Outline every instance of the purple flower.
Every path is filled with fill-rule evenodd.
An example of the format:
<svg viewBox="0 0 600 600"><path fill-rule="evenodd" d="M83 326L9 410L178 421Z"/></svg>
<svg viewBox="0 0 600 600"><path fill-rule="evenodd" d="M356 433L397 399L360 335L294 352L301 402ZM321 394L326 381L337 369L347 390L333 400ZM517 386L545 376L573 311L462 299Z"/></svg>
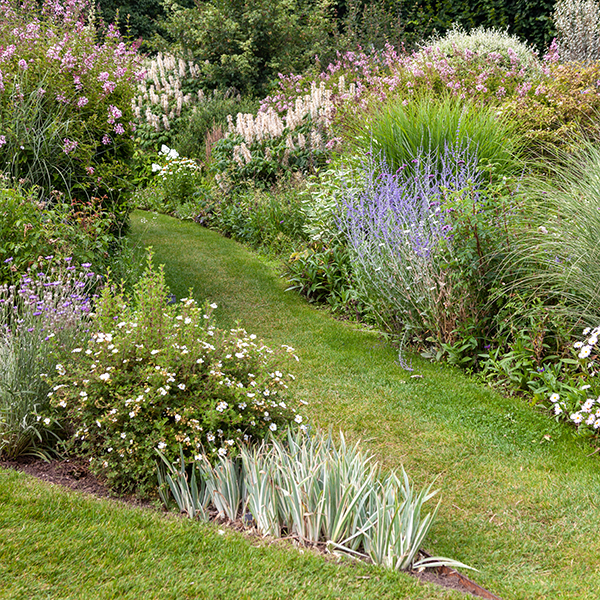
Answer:
<svg viewBox="0 0 600 600"><path fill-rule="evenodd" d="M102 143L105 145L109 145L111 142L111 138L107 135L105 134L102 139Z"/></svg>
<svg viewBox="0 0 600 600"><path fill-rule="evenodd" d="M6 263L7 264L13 261L13 257L10 257L6 259L5 258L4 263Z"/></svg>
<svg viewBox="0 0 600 600"><path fill-rule="evenodd" d="M6 137L4 135L0 135L0 147L6 144Z"/></svg>
<svg viewBox="0 0 600 600"><path fill-rule="evenodd" d="M19 67L23 70L25 70L28 68L28 64L26 60L22 59L18 62Z"/></svg>
<svg viewBox="0 0 600 600"><path fill-rule="evenodd" d="M86 105L89 101L87 97L83 96L79 98L79 99L77 102L77 107L81 108Z"/></svg>
<svg viewBox="0 0 600 600"><path fill-rule="evenodd" d="M115 126L114 130L116 134L123 134L125 131L123 126L121 123L117 123Z"/></svg>

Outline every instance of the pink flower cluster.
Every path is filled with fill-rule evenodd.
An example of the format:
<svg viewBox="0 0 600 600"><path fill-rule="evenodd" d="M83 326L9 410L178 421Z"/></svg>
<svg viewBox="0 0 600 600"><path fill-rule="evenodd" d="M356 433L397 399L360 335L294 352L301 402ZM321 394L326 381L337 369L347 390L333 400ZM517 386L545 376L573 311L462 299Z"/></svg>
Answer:
<svg viewBox="0 0 600 600"><path fill-rule="evenodd" d="M354 52L339 54L336 61L330 64L316 76L280 75L279 92L267 97L262 101L260 111L265 112L272 108L279 113L283 113L294 107L297 98L309 92L312 83L326 82L336 106L358 113L393 98L401 99L405 103L418 94L438 95L445 92L461 99L471 99L494 105L507 98L522 98L530 94L541 95L545 93L544 81L550 74L550 66L559 59L554 41L537 72L522 63L516 53L509 48L506 58L496 51L481 55L468 49L462 50L456 48L450 57L431 45L411 54L388 45L383 51L374 53Z"/></svg>
<svg viewBox="0 0 600 600"><path fill-rule="evenodd" d="M135 44L127 44L121 39L117 28L112 25L104 28L104 35L97 36L89 21L93 8L90 0L43 0L41 5L31 0L0 0L0 92L9 93L15 98L14 89L27 70L27 81L37 80L37 87L46 90L45 98L62 106L80 110L85 106L87 111L110 113L105 134L127 135L127 126L116 122L123 114L123 104L128 102L129 93L122 94L124 89L133 87L140 77L140 58ZM97 38L104 39L102 43L97 42Z"/></svg>

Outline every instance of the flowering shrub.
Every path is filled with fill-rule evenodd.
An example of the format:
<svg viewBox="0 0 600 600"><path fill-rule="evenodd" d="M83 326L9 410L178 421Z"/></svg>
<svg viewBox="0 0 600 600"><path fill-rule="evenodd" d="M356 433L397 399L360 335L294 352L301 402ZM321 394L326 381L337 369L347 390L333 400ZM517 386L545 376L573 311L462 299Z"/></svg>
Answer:
<svg viewBox="0 0 600 600"><path fill-rule="evenodd" d="M521 41L517 36L509 35L507 31L491 28L480 27L466 31L460 25L454 24L454 26L442 36L435 36L420 46L424 48L433 47L447 57L451 65L456 67L461 58L475 59L480 58L484 64L489 62L490 58L508 71L517 65L530 74L540 73L541 65L533 49Z"/></svg>
<svg viewBox="0 0 600 600"><path fill-rule="evenodd" d="M575 132L580 125L592 130L595 122L591 114L598 108L600 97L596 64L583 68L579 65L558 65L559 55L556 43L552 44L541 62L533 55L511 54L508 62L498 50L480 53L469 50L467 40L463 46L442 50L432 43L411 54L398 51L389 45L380 53L350 52L341 55L318 74L281 76L278 93L273 93L262 101L261 111L272 109L281 112L293 107L296 99L309 92L311 85L324 85L332 105L330 121L335 126L364 120L364 115L376 112L381 105L391 100L407 105L415 99L426 97L436 101L442 96L472 101L476 104L487 104L498 108L513 119L517 130L525 135L531 149L537 152L546 141L561 147L567 139L564 132Z"/></svg>
<svg viewBox="0 0 600 600"><path fill-rule="evenodd" d="M268 433L277 433L289 423L303 421L285 395L287 377L275 368L272 351L243 330L219 331L213 325L211 314L216 305L199 306L191 297L170 305L162 270L154 270L150 258L148 268L136 286L130 303L122 291L106 285L97 303L90 341L73 355L74 360L60 369L54 381L52 404L56 412L72 429L70 447L89 457L93 469L106 475L111 484L121 489L134 489L146 494L153 486L155 457L157 448L173 459L172 452L181 444L187 459L204 451L214 458L236 451L236 441L258 441Z"/></svg>
<svg viewBox="0 0 600 600"><path fill-rule="evenodd" d="M91 290L97 279L87 263L77 268L70 257L61 260L47 255L36 269L30 269L17 284L0 286L0 453L11 457L37 450L42 450L53 440L54 420L47 414L49 385L45 379L56 367L62 370L61 361L85 334L87 316L90 312Z"/></svg>
<svg viewBox="0 0 600 600"><path fill-rule="evenodd" d="M229 127L226 136L215 144L212 151L214 167L221 178L226 174L231 180L248 179L271 181L284 171L310 171L323 162L335 141L328 138L334 108L331 98L331 91L323 84L318 87L313 83L309 93L297 98L294 105L278 111L271 106L259 111L257 115L238 113L235 125L232 118L228 117Z"/></svg>
<svg viewBox="0 0 600 600"><path fill-rule="evenodd" d="M4 0L0 4L0 138L0 166L18 178L26 178L29 183L41 186L46 197L54 188L76 197L105 197L104 210L116 219L126 215L127 209L119 199L127 172L126 164L132 149L130 138L133 130L131 104L135 81L143 75L138 70L139 60L134 47L124 42L114 26L95 25L88 0L46 0L40 5L27 1L12 2ZM102 44L96 41L99 35L103 38Z"/></svg>
<svg viewBox="0 0 600 600"><path fill-rule="evenodd" d="M200 87L199 68L193 61L187 61L169 54L164 55L159 52L157 56L145 62L145 78L137 85L137 92L132 102L133 112L139 127L136 134L143 150L153 149L157 144L171 143L170 131L176 128L180 119L189 117L190 109L205 97Z"/></svg>
<svg viewBox="0 0 600 600"><path fill-rule="evenodd" d="M573 348L574 359L568 362L570 367L568 377L563 377L562 381L555 380L550 390L552 393L548 395L545 403L558 420L567 420L576 425L579 433L586 435L598 435L600 427L600 386L598 382L598 361L600 357L597 347L600 327L593 328L589 327L583 330L583 338L574 343Z"/></svg>
<svg viewBox="0 0 600 600"><path fill-rule="evenodd" d="M191 200L201 181L201 167L193 160L188 158L180 157L176 150L163 145L158 155L161 164L153 163L151 171L155 172L164 196L164 208L170 213L181 205Z"/></svg>

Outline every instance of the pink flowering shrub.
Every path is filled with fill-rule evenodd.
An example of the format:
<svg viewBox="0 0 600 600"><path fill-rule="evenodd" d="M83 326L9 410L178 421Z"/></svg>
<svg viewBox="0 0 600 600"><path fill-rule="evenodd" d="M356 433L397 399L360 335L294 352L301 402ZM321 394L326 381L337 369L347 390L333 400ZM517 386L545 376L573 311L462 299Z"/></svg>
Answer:
<svg viewBox="0 0 600 600"><path fill-rule="evenodd" d="M47 198L51 190L58 190L81 200L94 196L105 197L105 210L117 217L124 217L127 211L120 198L132 149L131 137L133 131L131 101L135 92L135 84L142 76L135 46L124 41L114 26L96 22L92 5L86 0L46 0L40 4L27 0L0 0L0 151L0 169L41 188Z"/></svg>
<svg viewBox="0 0 600 600"><path fill-rule="evenodd" d="M558 64L557 45L553 42L541 61L532 55L530 60L515 52L476 52L464 47L440 48L435 45L425 46L415 53L402 52L389 45L382 52L368 53L360 51L338 54L337 60L316 74L280 76L279 91L262 100L260 112L273 111L283 114L294 107L297 99L308 93L315 82L324 86L334 107L330 112L330 140L340 135L346 125L375 112L386 102L399 100L405 105L417 98L448 96L498 107L514 116L519 132L525 134L531 149L536 150L546 143L561 145L567 140L564 134L578 129L591 130L594 126L593 114L600 106L600 78L597 65Z"/></svg>

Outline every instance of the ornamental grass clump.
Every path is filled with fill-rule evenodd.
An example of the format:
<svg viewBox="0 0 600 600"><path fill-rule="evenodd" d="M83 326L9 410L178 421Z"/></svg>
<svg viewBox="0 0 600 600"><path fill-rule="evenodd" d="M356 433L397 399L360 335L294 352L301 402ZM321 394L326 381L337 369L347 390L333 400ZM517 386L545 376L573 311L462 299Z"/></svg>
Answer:
<svg viewBox="0 0 600 600"><path fill-rule="evenodd" d="M16 285L0 285L0 454L13 458L26 453L44 453L55 439L56 424L49 414L48 395L50 388L48 377L55 371L64 371L63 364L85 335L91 306L91 295L98 278L90 269L90 265L74 266L71 259L53 260L53 256L47 256L40 267L28 271Z"/></svg>
<svg viewBox="0 0 600 600"><path fill-rule="evenodd" d="M111 485L121 490L134 490L143 495L153 491L152 477L156 447L173 460L173 450L181 443L186 460L204 453L213 461L237 451L237 443L243 441L260 441L267 433L276 434L294 420L303 421L292 401L287 398L287 382L294 377L285 375L277 368L276 353L241 328L221 331L213 325L212 312L216 305L200 305L191 297L171 302L162 269L155 269L149 256L147 268L130 297L113 284L105 285L96 303L89 340L55 378L51 401L55 415L71 433L67 446L71 450L89 458L92 470L105 475ZM293 354L293 349L286 347L286 354Z"/></svg>
<svg viewBox="0 0 600 600"><path fill-rule="evenodd" d="M178 508L192 518L209 519L211 506L220 516L235 520L243 516L245 525L253 524L260 534L278 537L291 536L303 543L325 542L329 551L343 553L367 559L394 570L407 570L443 565L466 567L453 560L441 557L419 559L419 552L432 526L439 504L428 515L422 516L423 505L436 495L429 486L416 495L404 470L401 479L394 473L384 476L372 456L360 449L360 444L348 445L341 434L339 443L335 443L331 436L318 432L310 434L301 428L294 433L290 428L284 440L266 440L259 446L241 445L238 458L223 457L215 467L203 455L187 468L182 454L176 464L169 462L161 451L158 468L161 496L168 508L173 497Z"/></svg>

